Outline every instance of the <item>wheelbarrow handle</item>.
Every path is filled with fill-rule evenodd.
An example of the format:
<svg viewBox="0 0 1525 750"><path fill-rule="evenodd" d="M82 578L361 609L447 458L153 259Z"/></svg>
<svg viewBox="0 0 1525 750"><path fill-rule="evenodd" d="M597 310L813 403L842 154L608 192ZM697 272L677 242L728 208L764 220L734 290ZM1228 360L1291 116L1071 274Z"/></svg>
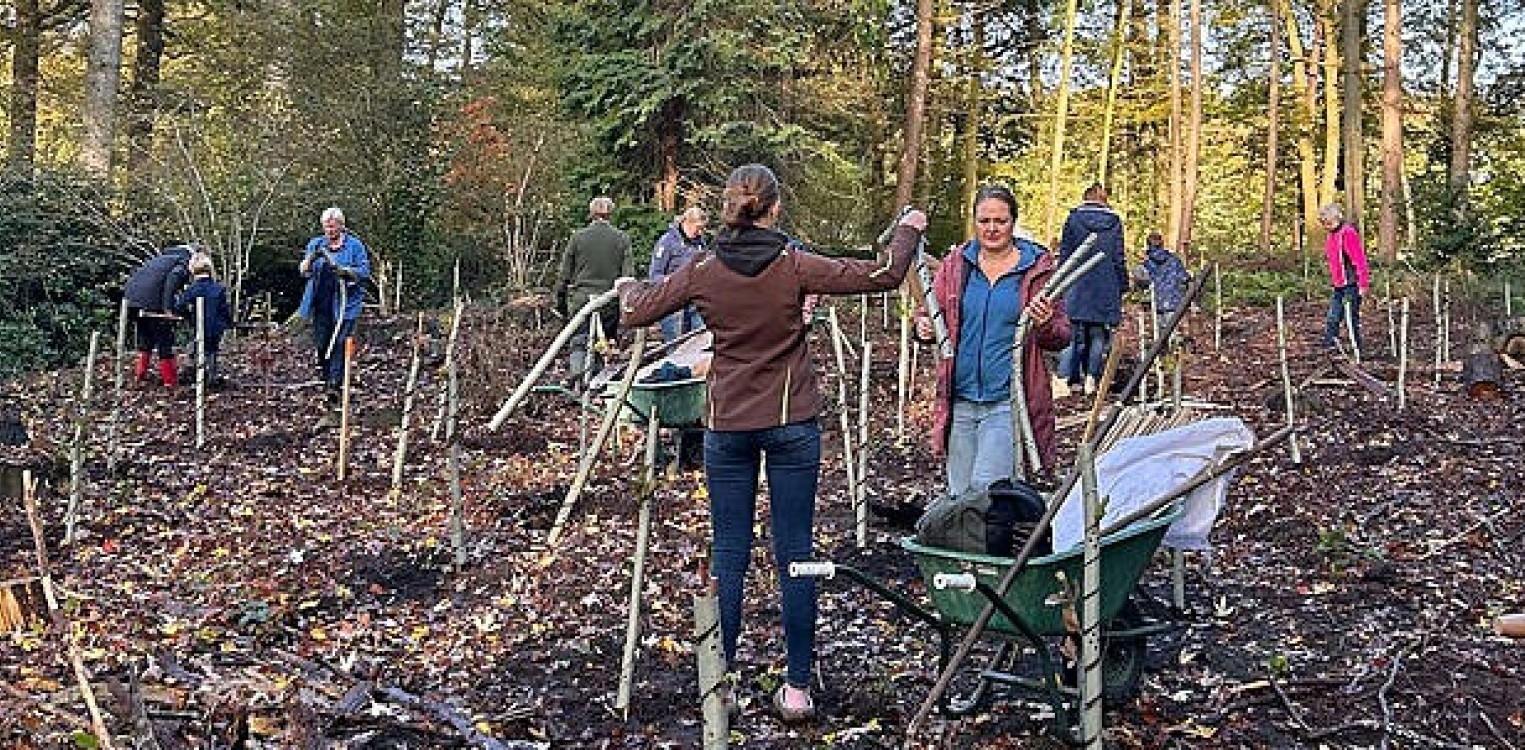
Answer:
<svg viewBox="0 0 1525 750"><path fill-rule="evenodd" d="M835 577L837 571L835 563L828 561L797 561L789 563L788 570L790 578L823 578L830 579Z"/></svg>
<svg viewBox="0 0 1525 750"><path fill-rule="evenodd" d="M935 589L942 590L951 589L956 591L967 592L975 591L977 587L977 580L974 574L965 572L963 573L938 573L933 576L932 584Z"/></svg>

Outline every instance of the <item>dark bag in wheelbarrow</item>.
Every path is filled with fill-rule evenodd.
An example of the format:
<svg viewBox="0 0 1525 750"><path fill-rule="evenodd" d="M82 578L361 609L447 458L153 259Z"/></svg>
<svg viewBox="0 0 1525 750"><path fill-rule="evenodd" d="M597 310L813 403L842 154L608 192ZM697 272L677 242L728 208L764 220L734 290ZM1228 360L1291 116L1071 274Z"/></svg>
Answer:
<svg viewBox="0 0 1525 750"><path fill-rule="evenodd" d="M931 503L916 524L916 540L921 544L965 552L1012 558L1027 541L1046 508L1041 494L1025 482L1003 479L982 490L971 489L957 496L946 495ZM1036 550L1037 555L1046 555L1052 551L1050 533L1046 528Z"/></svg>

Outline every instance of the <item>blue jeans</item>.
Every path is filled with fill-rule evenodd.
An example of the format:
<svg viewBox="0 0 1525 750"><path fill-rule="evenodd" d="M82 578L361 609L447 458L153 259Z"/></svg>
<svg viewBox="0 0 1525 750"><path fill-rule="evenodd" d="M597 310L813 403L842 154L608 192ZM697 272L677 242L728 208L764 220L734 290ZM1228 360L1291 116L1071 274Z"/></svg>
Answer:
<svg viewBox="0 0 1525 750"><path fill-rule="evenodd" d="M1361 297L1357 285L1349 285L1333 289L1322 342L1325 346L1333 347L1339 332L1340 325L1344 318L1345 301L1349 300L1351 331L1357 351L1362 349L1361 342L1359 311Z"/></svg>
<svg viewBox="0 0 1525 750"><path fill-rule="evenodd" d="M787 656L786 682L801 689L809 686L813 658L817 609L817 592L814 578L792 578L787 575L788 563L813 557L813 517L821 455L821 430L814 419L777 427L746 431L709 431L705 434L704 457L713 531L713 574L718 580L722 642L727 665L734 665L741 620L744 584L751 556L760 462L765 454L771 501L770 529L782 598L782 616Z"/></svg>
<svg viewBox="0 0 1525 750"><path fill-rule="evenodd" d="M319 369L327 385L337 387L342 383L345 363L344 355L345 343L353 335L356 321L351 319L338 322L339 332L335 338L335 321L332 317L315 313L312 318L314 343L318 357Z"/></svg>
<svg viewBox="0 0 1525 750"><path fill-rule="evenodd" d="M948 491L956 496L970 489L982 489L1001 479L1017 477L1015 470L1012 414L1010 401L979 403L955 399L953 403L947 450L947 465Z"/></svg>
<svg viewBox="0 0 1525 750"><path fill-rule="evenodd" d="M1061 376L1072 384L1080 384L1087 375L1100 379L1111 344L1112 328L1109 324L1083 321L1072 321L1072 335L1071 344L1061 353L1059 367Z"/></svg>
<svg viewBox="0 0 1525 750"><path fill-rule="evenodd" d="M679 311L668 315L661 319L660 324L663 341L668 342L672 341L680 336L698 329L703 323L696 309L690 305Z"/></svg>

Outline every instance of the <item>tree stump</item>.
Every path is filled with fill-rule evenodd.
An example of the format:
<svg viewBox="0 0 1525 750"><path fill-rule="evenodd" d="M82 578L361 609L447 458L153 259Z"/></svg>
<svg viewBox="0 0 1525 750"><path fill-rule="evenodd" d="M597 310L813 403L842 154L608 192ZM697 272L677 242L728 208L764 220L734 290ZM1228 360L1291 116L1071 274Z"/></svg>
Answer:
<svg viewBox="0 0 1525 750"><path fill-rule="evenodd" d="M1469 398L1481 400L1497 399L1502 397L1502 364L1494 348L1493 326L1486 322L1478 323L1468 347L1468 354L1463 364L1462 379L1466 394Z"/></svg>
<svg viewBox="0 0 1525 750"><path fill-rule="evenodd" d="M39 577L30 577L4 581L0 581L0 632L13 632L27 627L36 618L43 618L46 614L46 605Z"/></svg>

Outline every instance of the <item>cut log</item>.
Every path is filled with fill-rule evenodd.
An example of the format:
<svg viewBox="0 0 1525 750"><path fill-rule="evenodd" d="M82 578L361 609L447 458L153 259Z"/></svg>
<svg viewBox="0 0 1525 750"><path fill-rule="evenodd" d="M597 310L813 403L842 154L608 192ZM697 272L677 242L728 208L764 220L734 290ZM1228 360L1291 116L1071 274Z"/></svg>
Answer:
<svg viewBox="0 0 1525 750"><path fill-rule="evenodd" d="M1388 398L1394 395L1392 388L1382 381L1364 370L1358 365L1352 361L1343 357L1333 357L1332 361L1335 368L1343 374L1379 398Z"/></svg>
<svg viewBox="0 0 1525 750"><path fill-rule="evenodd" d="M46 613L46 604L42 591L40 577L30 577L4 581L0 581L0 631L11 632L25 628L34 619L44 617Z"/></svg>
<svg viewBox="0 0 1525 750"><path fill-rule="evenodd" d="M1465 392L1469 398L1481 400L1497 399L1502 397L1502 364L1495 348L1493 326L1485 321L1478 324L1468 345L1468 353L1462 367L1462 380Z"/></svg>
<svg viewBox="0 0 1525 750"><path fill-rule="evenodd" d="M1495 632L1500 635L1516 638L1525 638L1525 614L1506 614L1498 617L1495 622Z"/></svg>

